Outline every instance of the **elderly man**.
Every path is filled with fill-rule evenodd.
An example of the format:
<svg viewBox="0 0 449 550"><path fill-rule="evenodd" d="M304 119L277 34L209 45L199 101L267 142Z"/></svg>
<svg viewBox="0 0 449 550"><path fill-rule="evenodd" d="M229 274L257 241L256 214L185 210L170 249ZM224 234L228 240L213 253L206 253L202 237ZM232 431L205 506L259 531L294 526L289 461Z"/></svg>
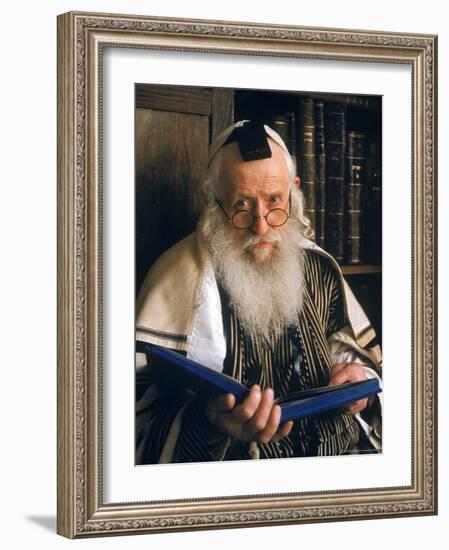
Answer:
<svg viewBox="0 0 449 550"><path fill-rule="evenodd" d="M269 127L254 121L241 121L226 129L211 146L205 189L209 202L196 231L171 248L157 261L146 278L137 304L137 339L180 351L192 359L235 378L251 388L247 398L238 404L232 394L189 398L175 388L169 392L151 383L137 405L136 438L136 463L177 462L329 455L363 451L374 452L380 448L380 411L378 399L357 401L346 408L280 424L280 407L273 400L293 391L360 380L380 375L380 356L372 327L345 282L335 261L309 239L311 226L303 213L303 198L292 160L281 137ZM143 365L144 357L138 356L138 366Z"/></svg>

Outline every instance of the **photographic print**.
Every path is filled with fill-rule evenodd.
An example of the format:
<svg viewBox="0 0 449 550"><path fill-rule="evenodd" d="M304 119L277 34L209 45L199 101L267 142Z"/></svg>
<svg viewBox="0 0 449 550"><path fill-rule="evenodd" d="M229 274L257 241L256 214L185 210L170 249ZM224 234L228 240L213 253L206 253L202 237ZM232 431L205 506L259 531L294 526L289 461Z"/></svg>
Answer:
<svg viewBox="0 0 449 550"><path fill-rule="evenodd" d="M136 329L138 360L136 395L136 464L375 453L381 451L381 357L381 205L382 97L260 90L187 87L136 84ZM220 372L243 384L241 388L220 387ZM251 212L256 197L261 200L263 223ZM215 412L227 398L232 406ZM235 170L244 170L243 181L233 175ZM159 347L172 353L158 355ZM198 270L188 268L202 261Z"/></svg>

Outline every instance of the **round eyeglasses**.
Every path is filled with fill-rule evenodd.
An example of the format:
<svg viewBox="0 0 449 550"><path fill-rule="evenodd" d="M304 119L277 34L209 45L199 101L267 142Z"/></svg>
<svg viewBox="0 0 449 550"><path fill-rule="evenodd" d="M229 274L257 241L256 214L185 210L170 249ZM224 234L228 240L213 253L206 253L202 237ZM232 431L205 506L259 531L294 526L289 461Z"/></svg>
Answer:
<svg viewBox="0 0 449 550"><path fill-rule="evenodd" d="M249 210L240 210L236 212L230 218L217 198L214 198L228 220L237 229L247 229L252 226L255 220L261 218L265 219L267 224L271 227L279 227L285 224L291 215L291 192L290 192L288 201L289 205L289 211L279 208L275 208L268 211L266 215L257 216L253 215Z"/></svg>

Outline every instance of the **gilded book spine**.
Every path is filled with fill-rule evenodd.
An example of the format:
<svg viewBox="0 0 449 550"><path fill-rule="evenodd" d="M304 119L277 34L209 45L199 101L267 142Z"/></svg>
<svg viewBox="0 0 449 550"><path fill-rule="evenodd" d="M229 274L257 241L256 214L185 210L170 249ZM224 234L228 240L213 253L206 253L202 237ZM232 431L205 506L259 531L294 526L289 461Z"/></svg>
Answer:
<svg viewBox="0 0 449 550"><path fill-rule="evenodd" d="M286 112L288 113L275 115L268 120L268 124L279 134L285 143L290 154L296 166L296 144L295 121L295 112Z"/></svg>
<svg viewBox="0 0 449 550"><path fill-rule="evenodd" d="M324 122L324 102L316 98L314 106L315 130L316 179L316 243L321 247L325 247L325 202L326 180L326 165Z"/></svg>
<svg viewBox="0 0 449 550"><path fill-rule="evenodd" d="M346 263L351 264L361 264L363 261L362 252L364 248L364 217L363 206L365 201L364 194L366 182L366 136L358 132L348 132L347 139L347 166L346 195L347 199L346 242Z"/></svg>
<svg viewBox="0 0 449 550"><path fill-rule="evenodd" d="M344 240L345 178L345 151L346 129L346 109L344 104L331 102L325 105L325 127L326 139L325 143L326 149L326 218L326 232L325 243L327 251L334 256L339 263L343 263L344 257Z"/></svg>
<svg viewBox="0 0 449 550"><path fill-rule="evenodd" d="M301 185L305 201L305 214L310 220L312 229L316 234L316 179L315 144L314 104L313 98L304 98L300 104L300 114L297 129L298 163L298 170L301 180Z"/></svg>

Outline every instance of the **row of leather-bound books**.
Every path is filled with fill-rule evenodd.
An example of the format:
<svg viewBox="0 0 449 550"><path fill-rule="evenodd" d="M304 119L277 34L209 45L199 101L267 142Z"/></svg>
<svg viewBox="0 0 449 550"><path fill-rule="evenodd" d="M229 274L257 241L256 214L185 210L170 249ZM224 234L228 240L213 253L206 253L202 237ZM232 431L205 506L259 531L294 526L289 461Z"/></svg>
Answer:
<svg viewBox="0 0 449 550"><path fill-rule="evenodd" d="M299 99L297 110L274 116L269 122L284 139L297 165L297 172L301 179L301 188L305 197L305 209L315 234L315 242L334 256L340 264L381 264L381 157L380 136L360 126L355 130L348 125L348 104L307 97Z"/></svg>

